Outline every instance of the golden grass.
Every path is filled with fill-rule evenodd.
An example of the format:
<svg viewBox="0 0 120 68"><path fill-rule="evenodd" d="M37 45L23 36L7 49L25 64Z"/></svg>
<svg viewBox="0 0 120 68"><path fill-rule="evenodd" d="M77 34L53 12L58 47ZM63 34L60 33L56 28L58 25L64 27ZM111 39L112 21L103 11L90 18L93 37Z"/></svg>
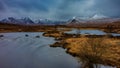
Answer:
<svg viewBox="0 0 120 68"><path fill-rule="evenodd" d="M68 52L73 54L82 55L85 53L87 53L90 57L90 55L99 56L99 60L103 62L98 62L98 63L114 66L120 66L120 43L119 45L120 41L120 40L116 39L105 38L101 40L99 39L101 38L97 39L99 38L94 39L86 38L68 38L70 39L66 39L65 42L69 43L67 44L70 44L65 47L70 50ZM99 45L95 51L91 47L90 45L93 45L91 44L96 45L98 44L96 43L100 43L99 42L101 43L97 45ZM95 54L98 53L103 54L100 56ZM88 41L89 39L89 43Z"/></svg>
<svg viewBox="0 0 120 68"><path fill-rule="evenodd" d="M61 42L67 43L67 45L63 45L64 48L66 48L68 53L76 55L78 55L76 56L80 58L85 56L82 54L88 55L86 56L91 57L88 59L90 59L94 58L92 62L93 62L93 64L95 59L96 60L98 61L95 61L96 62L100 64L109 65L119 67L120 65L120 41L119 39L109 38L105 37L107 38L89 38L82 36L79 38L65 38L60 42L63 43ZM64 31L63 32L59 31L58 32L50 31L51 32L47 32L44 36L49 36L57 38L58 37L62 36L62 34ZM95 49L94 51L94 47L93 45L95 45L95 46L98 45ZM55 45L56 47L58 46L56 45ZM97 59L96 58L97 56Z"/></svg>

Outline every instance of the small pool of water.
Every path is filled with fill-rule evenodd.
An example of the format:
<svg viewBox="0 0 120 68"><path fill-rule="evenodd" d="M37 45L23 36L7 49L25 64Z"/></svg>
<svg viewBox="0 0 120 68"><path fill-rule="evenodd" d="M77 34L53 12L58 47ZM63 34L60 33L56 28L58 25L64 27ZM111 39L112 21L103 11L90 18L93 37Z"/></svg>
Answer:
<svg viewBox="0 0 120 68"><path fill-rule="evenodd" d="M77 30L79 29L73 29L70 31L64 33L73 34L78 34L76 33L80 32L80 34L84 34L97 35L105 35L106 33L100 30L96 30L86 29Z"/></svg>
<svg viewBox="0 0 120 68"><path fill-rule="evenodd" d="M99 63L98 68L115 68L117 67L105 66L100 64ZM93 67L96 68L96 66Z"/></svg>
<svg viewBox="0 0 120 68"><path fill-rule="evenodd" d="M114 36L120 36L120 34L114 33L110 33Z"/></svg>
<svg viewBox="0 0 120 68"><path fill-rule="evenodd" d="M68 31L64 33L71 34L76 34L80 33L78 34L91 35L104 35L108 34L100 30L90 29L80 29L82 30L77 29L73 29L70 31ZM114 36L120 36L120 34L114 33L109 33L112 34Z"/></svg>

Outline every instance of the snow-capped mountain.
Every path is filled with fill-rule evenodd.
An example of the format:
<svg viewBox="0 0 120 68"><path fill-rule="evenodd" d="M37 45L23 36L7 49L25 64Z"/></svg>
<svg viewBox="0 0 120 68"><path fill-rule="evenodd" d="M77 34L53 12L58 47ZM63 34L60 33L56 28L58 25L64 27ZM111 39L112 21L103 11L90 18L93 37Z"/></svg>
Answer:
<svg viewBox="0 0 120 68"><path fill-rule="evenodd" d="M68 26L69 24L72 25L76 25L83 24L86 23L84 24L88 23L86 24L93 23L102 24L103 23L107 23L120 22L120 18L110 18L110 17L98 14L93 15L95 16L90 17L85 19L85 18L78 17L74 17L67 22Z"/></svg>
<svg viewBox="0 0 120 68"><path fill-rule="evenodd" d="M1 20L2 23L6 23L17 24L34 24L34 23L30 18L26 17L21 19L17 19L12 17L9 17L6 19Z"/></svg>
<svg viewBox="0 0 120 68"><path fill-rule="evenodd" d="M80 23L84 23L88 20L84 19L83 19L79 17L73 17L72 19L68 20L67 24L69 24L73 23L74 25L74 23L79 24Z"/></svg>
<svg viewBox="0 0 120 68"><path fill-rule="evenodd" d="M18 19L11 17L6 18L8 19L4 19L0 21L0 22L5 23L16 24L29 25L61 25L65 24L65 21L57 21L45 19L39 19L34 21L28 17L23 18L19 19Z"/></svg>
<svg viewBox="0 0 120 68"><path fill-rule="evenodd" d="M14 23L12 24L17 24L19 21L16 19L12 17L9 17L6 19L1 20L2 23L12 23L10 24Z"/></svg>
<svg viewBox="0 0 120 68"><path fill-rule="evenodd" d="M26 24L34 24L34 20L33 22L30 18L26 17L22 19L19 20L22 22Z"/></svg>
<svg viewBox="0 0 120 68"><path fill-rule="evenodd" d="M103 15L99 14L95 14L94 16L89 19L98 19L109 18L108 16Z"/></svg>
<svg viewBox="0 0 120 68"><path fill-rule="evenodd" d="M57 21L45 19L41 19L34 21L38 24L45 25L61 25L65 24L65 21Z"/></svg>
<svg viewBox="0 0 120 68"><path fill-rule="evenodd" d="M44 25L54 25L54 21L53 21L46 19L40 19L36 21L36 23Z"/></svg>
<svg viewBox="0 0 120 68"><path fill-rule="evenodd" d="M30 25L78 25L83 24L81 25L92 23L100 24L103 23L107 23L120 22L120 18L111 18L107 16L98 14L96 14L91 17L85 17L87 18L83 17L74 17L71 19L67 21L58 21L46 19L39 19L34 21L28 17L23 18L19 19L13 18L14 17L9 17L0 21L0 22L5 23L15 24Z"/></svg>

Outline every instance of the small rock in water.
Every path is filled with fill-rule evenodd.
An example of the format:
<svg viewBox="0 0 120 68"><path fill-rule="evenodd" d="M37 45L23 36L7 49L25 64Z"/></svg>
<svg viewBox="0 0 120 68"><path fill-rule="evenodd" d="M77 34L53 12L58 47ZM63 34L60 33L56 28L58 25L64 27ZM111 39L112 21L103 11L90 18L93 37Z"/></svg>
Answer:
<svg viewBox="0 0 120 68"><path fill-rule="evenodd" d="M36 38L40 38L40 36L36 36Z"/></svg>
<svg viewBox="0 0 120 68"><path fill-rule="evenodd" d="M58 41L63 39L60 37L57 38L55 38L55 40L59 40Z"/></svg>
<svg viewBox="0 0 120 68"><path fill-rule="evenodd" d="M4 37L4 35L0 35L0 37Z"/></svg>
<svg viewBox="0 0 120 68"><path fill-rule="evenodd" d="M28 37L30 35L26 34L25 36Z"/></svg>

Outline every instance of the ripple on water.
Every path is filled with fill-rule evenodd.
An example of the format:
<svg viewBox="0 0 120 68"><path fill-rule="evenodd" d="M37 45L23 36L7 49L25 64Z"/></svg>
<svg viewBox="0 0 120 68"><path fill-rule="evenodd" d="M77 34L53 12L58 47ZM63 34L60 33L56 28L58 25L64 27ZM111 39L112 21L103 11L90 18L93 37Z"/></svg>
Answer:
<svg viewBox="0 0 120 68"><path fill-rule="evenodd" d="M78 67L78 63L76 59L68 54L66 54L64 49L60 48L51 48L50 49L49 44L53 44L55 42L54 39L55 38L45 37L41 35L44 33L39 32L29 33L31 32L26 33L27 32L23 32L19 33L0 33L4 35L4 36L1 41L1 38L0 41L0 68L76 68ZM40 35L40 38L34 38L39 35ZM26 37L25 37L25 34L27 34L30 36Z"/></svg>

